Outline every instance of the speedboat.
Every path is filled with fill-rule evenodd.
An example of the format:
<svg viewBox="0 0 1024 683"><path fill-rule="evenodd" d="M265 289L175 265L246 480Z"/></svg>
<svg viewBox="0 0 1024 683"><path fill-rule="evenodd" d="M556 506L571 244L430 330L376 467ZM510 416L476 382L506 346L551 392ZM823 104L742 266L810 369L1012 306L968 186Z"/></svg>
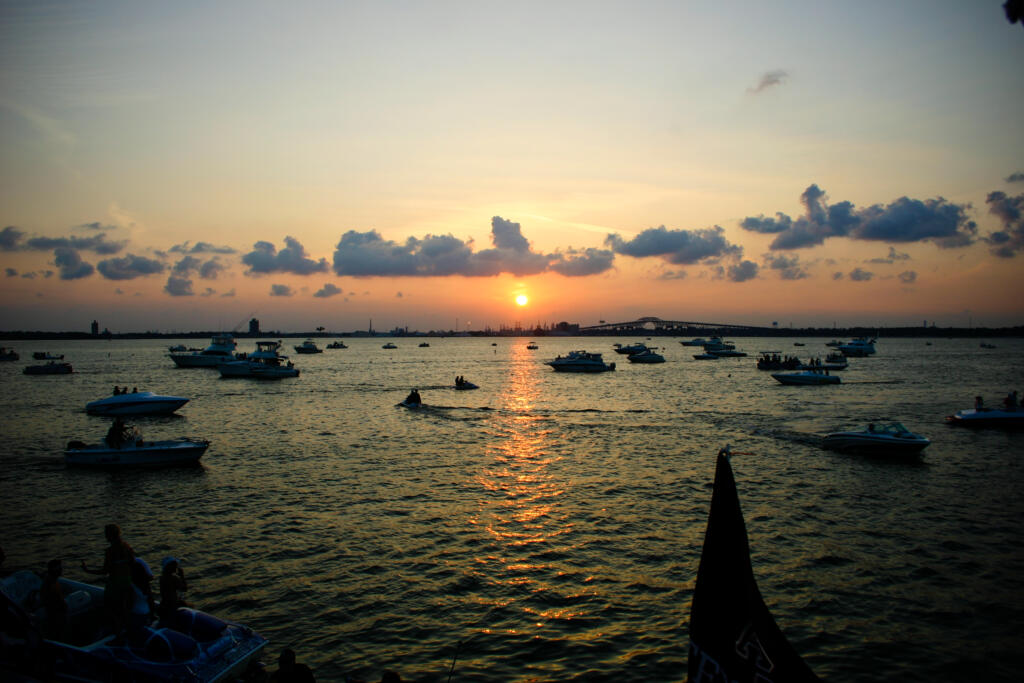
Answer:
<svg viewBox="0 0 1024 683"><path fill-rule="evenodd" d="M864 357L875 354L874 340L870 340L862 337L841 345L837 348L845 357Z"/></svg>
<svg viewBox="0 0 1024 683"><path fill-rule="evenodd" d="M257 347L255 351L236 361L222 363L218 367L222 377L235 378L279 379L299 376L299 370L284 356L278 353L281 346L281 341L264 340L256 342Z"/></svg>
<svg viewBox="0 0 1024 683"><path fill-rule="evenodd" d="M397 349L397 345L391 342L389 342L384 344L381 348L384 349Z"/></svg>
<svg viewBox="0 0 1024 683"><path fill-rule="evenodd" d="M349 347L343 343L345 342L337 341L327 345L326 348L331 349L344 349Z"/></svg>
<svg viewBox="0 0 1024 683"><path fill-rule="evenodd" d="M614 344L614 351L619 354L630 355L643 352L649 348L642 342L638 342L634 344L624 346L618 343Z"/></svg>
<svg viewBox="0 0 1024 683"><path fill-rule="evenodd" d="M633 363L661 363L665 362L664 356L656 353L654 349L650 348L645 348L643 351L631 354L627 357L627 360Z"/></svg>
<svg viewBox="0 0 1024 683"><path fill-rule="evenodd" d="M70 466L105 467L157 467L196 464L209 446L210 441L183 437L178 439L157 441L144 441L135 429L133 436L121 443L119 447L112 446L105 441L98 444L88 444L78 441L70 441L64 451L65 463Z"/></svg>
<svg viewBox="0 0 1024 683"><path fill-rule="evenodd" d="M457 382L453 385L456 390L474 390L479 388L477 384L464 380L460 381L462 382Z"/></svg>
<svg viewBox="0 0 1024 683"><path fill-rule="evenodd" d="M1011 409L987 409L989 408L959 410L944 419L947 424L968 427L987 428L1020 429L1024 428L1024 406Z"/></svg>
<svg viewBox="0 0 1024 683"><path fill-rule="evenodd" d="M0 361L14 361L19 360L20 357L18 353L11 349L7 347L0 347Z"/></svg>
<svg viewBox="0 0 1024 683"><path fill-rule="evenodd" d="M707 340L703 338L695 338L691 340L683 340L679 343L684 346L704 346L707 342Z"/></svg>
<svg viewBox="0 0 1024 683"><path fill-rule="evenodd" d="M104 601L104 588L60 577L59 583L67 608L64 637L35 637L22 644L24 666L34 666L36 662L48 662L46 680L104 681L179 681L183 683L211 683L238 680L266 646L267 640L248 627L221 619L203 612L183 607L158 623L141 626L122 639L109 628ZM4 578L0 584L9 626L15 631L48 634L58 629L49 627L46 607L39 606L38 594L42 586L42 579L30 570L20 570ZM2 668L16 680L35 680L36 670L21 671L31 678L20 678L16 664L14 670Z"/></svg>
<svg viewBox="0 0 1024 683"><path fill-rule="evenodd" d="M322 349L320 349L312 339L307 339L302 344L294 346L296 353L305 354L311 354L322 353Z"/></svg>
<svg viewBox="0 0 1024 683"><path fill-rule="evenodd" d="M207 367L216 368L221 364L235 359L236 342L231 335L223 334L212 337L211 344L201 351L189 353L170 353L169 356L178 367Z"/></svg>
<svg viewBox="0 0 1024 683"><path fill-rule="evenodd" d="M51 361L43 365L25 366L23 373L29 375L42 375L65 374L70 374L74 372L71 363Z"/></svg>
<svg viewBox="0 0 1024 683"><path fill-rule="evenodd" d="M430 344L427 342L422 342L418 345L421 349L422 348L430 347Z"/></svg>
<svg viewBox="0 0 1024 683"><path fill-rule="evenodd" d="M899 422L879 425L871 424L863 431L835 432L826 435L823 440L823 447L830 450L899 455L915 455L930 444L930 440L923 436L912 432Z"/></svg>
<svg viewBox="0 0 1024 683"><path fill-rule="evenodd" d="M63 360L64 356L51 354L47 352L37 352L32 353L34 360L45 360L50 361Z"/></svg>
<svg viewBox="0 0 1024 683"><path fill-rule="evenodd" d="M839 384L841 379L837 376L829 375L824 372L811 370L789 373L773 373L771 376L779 382L785 385L814 385Z"/></svg>
<svg viewBox="0 0 1024 683"><path fill-rule="evenodd" d="M536 343L532 342L526 345L526 349L531 350L537 350L539 347Z"/></svg>
<svg viewBox="0 0 1024 683"><path fill-rule="evenodd" d="M553 360L544 362L556 371L567 372L577 372L594 373L615 370L615 363L605 363L602 359L602 355L598 353L590 353L581 350L579 351L571 351L564 357L560 355Z"/></svg>
<svg viewBox="0 0 1024 683"><path fill-rule="evenodd" d="M86 407L86 412L93 415L112 416L158 415L171 414L191 399L180 397L159 395L149 391L144 391L114 395L88 403Z"/></svg>

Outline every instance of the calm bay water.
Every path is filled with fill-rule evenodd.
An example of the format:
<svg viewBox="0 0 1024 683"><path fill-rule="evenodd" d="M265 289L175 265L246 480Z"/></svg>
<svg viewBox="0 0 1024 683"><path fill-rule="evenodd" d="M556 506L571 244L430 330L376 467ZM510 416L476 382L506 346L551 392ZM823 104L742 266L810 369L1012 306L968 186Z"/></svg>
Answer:
<svg viewBox="0 0 1024 683"><path fill-rule="evenodd" d="M538 339L540 350L526 350L524 339L431 339L429 349L399 338L397 350L380 349L385 340L348 339L349 349L292 357L303 375L278 382L221 379L215 370L176 368L166 355L170 340L19 342L22 361L0 364L4 451L0 460L1 540L11 568L43 569L48 558L63 557L68 576L81 579L77 559L101 562L104 524L117 521L136 551L154 565L166 554L184 557L192 602L201 609L252 626L271 639L266 662L291 645L324 682L354 674L374 681L388 667L410 680L444 681L457 654L453 681L682 681L686 678L687 622L710 498L715 452L726 443L748 453L732 459L760 588L784 632L821 678L846 681L1018 680L1024 665L1024 561L1020 526L1024 513L1024 434L950 429L941 419L981 395L994 405L1011 389L1024 390L1024 340L998 340L996 350L980 350L976 340L881 339L876 357L852 360L839 387L783 387L754 367L757 350L825 356L824 340L736 339L749 358L699 362L675 339L655 338L669 362L634 366L612 352L613 338ZM137 420L147 439L200 436L213 442L198 469L96 472L64 468L61 450L68 440L99 441L110 422L84 414L84 403L108 395L114 384L193 398L176 417ZM822 433L895 419L933 439L920 461L901 463L821 451ZM555 373L541 362L575 348L603 352L619 369L598 376ZM73 376L33 377L20 374L35 349L66 355L77 371ZM414 412L394 406L415 385L428 407ZM482 388L471 392L451 388L459 373Z"/></svg>

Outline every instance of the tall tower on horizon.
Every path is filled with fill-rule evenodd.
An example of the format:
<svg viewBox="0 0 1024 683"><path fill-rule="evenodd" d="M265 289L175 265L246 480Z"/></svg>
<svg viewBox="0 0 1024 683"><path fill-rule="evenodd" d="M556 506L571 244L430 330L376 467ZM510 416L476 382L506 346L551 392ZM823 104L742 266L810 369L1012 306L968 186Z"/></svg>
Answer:
<svg viewBox="0 0 1024 683"><path fill-rule="evenodd" d="M91 324L91 334L94 336L98 336L99 332L99 328L98 321L94 320Z"/></svg>
<svg viewBox="0 0 1024 683"><path fill-rule="evenodd" d="M260 324L258 319L252 318L249 322L249 334L252 336L260 336Z"/></svg>

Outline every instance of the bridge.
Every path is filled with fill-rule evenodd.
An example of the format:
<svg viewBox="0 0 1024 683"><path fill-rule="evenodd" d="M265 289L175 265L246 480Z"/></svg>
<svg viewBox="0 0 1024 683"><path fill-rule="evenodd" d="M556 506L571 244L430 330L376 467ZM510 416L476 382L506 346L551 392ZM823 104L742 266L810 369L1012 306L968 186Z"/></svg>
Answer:
<svg viewBox="0 0 1024 683"><path fill-rule="evenodd" d="M608 334L637 333L641 331L652 332L656 334L679 335L683 336L688 334L712 330L724 332L758 332L762 333L775 331L777 328L760 327L748 325L727 324L695 321L672 321L649 316L640 318L634 321L607 323L603 321L597 325L579 328L579 334Z"/></svg>

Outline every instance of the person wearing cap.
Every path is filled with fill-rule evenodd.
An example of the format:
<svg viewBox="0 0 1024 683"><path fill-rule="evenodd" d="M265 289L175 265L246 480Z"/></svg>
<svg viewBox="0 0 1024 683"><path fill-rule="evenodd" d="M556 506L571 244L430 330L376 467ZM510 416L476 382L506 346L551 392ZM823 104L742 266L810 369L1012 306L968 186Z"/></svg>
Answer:
<svg viewBox="0 0 1024 683"><path fill-rule="evenodd" d="M160 613L161 619L166 619L180 607L189 606L182 598L182 594L187 590L187 584L179 559L169 555L161 561L162 572L159 581L161 598Z"/></svg>

